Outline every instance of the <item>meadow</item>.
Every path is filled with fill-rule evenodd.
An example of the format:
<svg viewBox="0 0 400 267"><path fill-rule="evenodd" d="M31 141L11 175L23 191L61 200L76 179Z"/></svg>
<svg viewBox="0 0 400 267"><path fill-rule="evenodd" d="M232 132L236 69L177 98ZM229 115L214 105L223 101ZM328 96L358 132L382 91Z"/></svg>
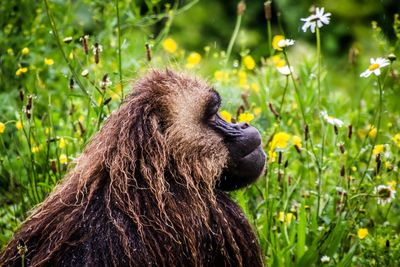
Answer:
<svg viewBox="0 0 400 267"><path fill-rule="evenodd" d="M195 74L207 79L221 95L223 100L221 114L228 121L247 122L261 130L267 160L267 171L255 184L231 194L243 209L258 234L267 266L400 266L400 201L398 196L400 159L400 123L399 108L400 84L398 56L400 49L400 16L396 14L388 20L391 25L381 25L375 21L368 22L365 30L341 57L324 54L327 42L340 47L340 40L326 38L326 30L341 22L335 13L322 6L314 6L295 19L300 31L290 33L275 16L286 12L270 2L237 2L237 8L231 15L236 19L223 30L231 35L224 46L217 42L202 43L196 48L183 40L191 38L181 33L175 35L174 23L199 5L202 1L166 4L160 1L87 1L44 1L34 2L26 0L16 4L12 0L0 3L0 12L4 15L0 37L0 247L4 246L32 208L41 202L70 168L92 135L97 132L111 112L117 109L131 89L133 81L151 68L170 68ZM256 4L263 10L264 38L259 50L248 48L243 41L243 23L248 11ZM393 36L388 37L381 28L390 28ZM292 35L304 37L297 40Z"/></svg>

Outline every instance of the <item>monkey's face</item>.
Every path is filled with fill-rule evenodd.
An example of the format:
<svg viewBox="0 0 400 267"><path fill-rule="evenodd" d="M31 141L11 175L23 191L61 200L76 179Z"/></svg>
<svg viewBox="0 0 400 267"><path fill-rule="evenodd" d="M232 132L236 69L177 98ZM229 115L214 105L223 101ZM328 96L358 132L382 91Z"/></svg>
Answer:
<svg viewBox="0 0 400 267"><path fill-rule="evenodd" d="M168 117L173 118L167 131L168 143L173 144L170 148L176 161L190 164L199 161L202 166L198 171L197 166L193 167L192 172L203 172L214 181L217 188L223 190L234 190L254 182L262 173L265 163L265 154L261 146L261 136L257 129L246 123L231 123L224 120L218 113L221 103L221 99L218 93L204 82L184 77L188 80L175 87L174 94L169 100L175 103L172 105L173 109Z"/></svg>
<svg viewBox="0 0 400 267"><path fill-rule="evenodd" d="M227 165L224 169L221 176L216 184L217 188L224 190L234 190L247 185L255 181L261 174L264 168L265 162L265 154L261 146L261 136L257 129L246 123L231 123L226 121L217 113L221 102L220 97L215 91L209 104L208 113L209 114L208 125L222 137L223 141L229 152Z"/></svg>

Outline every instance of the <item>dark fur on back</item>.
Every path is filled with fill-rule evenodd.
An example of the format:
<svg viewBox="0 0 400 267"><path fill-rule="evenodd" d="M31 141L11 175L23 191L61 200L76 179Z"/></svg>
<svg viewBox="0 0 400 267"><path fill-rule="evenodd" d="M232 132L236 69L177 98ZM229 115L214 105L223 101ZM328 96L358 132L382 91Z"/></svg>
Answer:
<svg viewBox="0 0 400 267"><path fill-rule="evenodd" d="M227 161L227 150L221 138L201 122L200 116L210 92L208 85L199 80L169 71L152 71L136 83L133 93L129 95L120 109L110 116L99 133L95 135L77 160L76 165L43 203L26 220L7 246L0 259L0 266L21 265L21 258L17 250L18 241L23 240L27 246L26 263L31 266L242 266L263 266L261 252L254 232L239 207L222 192L215 189L215 183Z"/></svg>

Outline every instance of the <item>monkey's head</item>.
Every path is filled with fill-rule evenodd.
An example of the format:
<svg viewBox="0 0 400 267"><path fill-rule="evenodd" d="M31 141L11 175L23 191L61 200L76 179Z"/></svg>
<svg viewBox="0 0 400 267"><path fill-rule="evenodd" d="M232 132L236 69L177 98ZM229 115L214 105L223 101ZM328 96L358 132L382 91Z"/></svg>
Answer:
<svg viewBox="0 0 400 267"><path fill-rule="evenodd" d="M139 142L135 149L137 150L142 173L150 173L155 171L156 176L162 176L166 169L178 183L200 185L205 181L205 185L224 190L233 190L247 185L255 181L262 173L265 163L265 155L261 146L261 137L258 130L246 123L231 123L224 120L218 113L221 103L221 97L213 88L202 80L168 70L164 71L153 70L137 82L132 93L122 108L127 113L137 112L137 117L131 119L136 123L130 126L130 137L133 142ZM127 123L120 127L127 127Z"/></svg>

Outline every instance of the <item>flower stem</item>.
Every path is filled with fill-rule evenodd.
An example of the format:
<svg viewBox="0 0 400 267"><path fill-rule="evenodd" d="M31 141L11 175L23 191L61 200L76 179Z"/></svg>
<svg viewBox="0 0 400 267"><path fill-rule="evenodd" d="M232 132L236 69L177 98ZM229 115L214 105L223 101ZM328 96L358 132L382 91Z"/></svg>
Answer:
<svg viewBox="0 0 400 267"><path fill-rule="evenodd" d="M317 78L318 96L318 108L320 107L321 95L321 87L320 83L321 69L321 50L320 35L320 31L318 27L316 27L316 36L317 54Z"/></svg>
<svg viewBox="0 0 400 267"><path fill-rule="evenodd" d="M383 101L383 90L380 78L379 79L379 75L377 78L378 82L379 94L379 100L378 107L377 120L376 135L373 139L372 145L368 158L367 164L362 176L360 180L358 188L360 188L360 186L363 182L366 176L367 170L368 172L368 167L370 164L372 159L373 151L378 139L380 131L381 118Z"/></svg>
<svg viewBox="0 0 400 267"><path fill-rule="evenodd" d="M281 101L279 109L279 113L281 117L283 105L284 101L288 86L289 77L287 75L286 77L285 86Z"/></svg>
<svg viewBox="0 0 400 267"><path fill-rule="evenodd" d="M232 35L228 46L225 62L225 66L226 66L229 60L232 50L234 44L237 38L238 33L240 28L242 17L243 16L239 14L237 17L236 24Z"/></svg>
<svg viewBox="0 0 400 267"><path fill-rule="evenodd" d="M118 40L118 63L119 81L121 89L121 101L123 101L124 97L124 93L122 79L122 66L121 47L121 33L120 20L119 5L118 0L115 0L115 4L117 16L117 22ZM102 111L102 106L101 109Z"/></svg>
<svg viewBox="0 0 400 267"><path fill-rule="evenodd" d="M91 104L95 107L96 107L96 103L88 92L85 88L85 87L81 81L79 76L75 70L72 65L72 63L68 58L62 46L60 37L59 36L57 28L52 14L49 7L48 0L44 0L46 12L50 22L50 25L58 47L61 53L71 72L76 82L81 90L90 100Z"/></svg>

